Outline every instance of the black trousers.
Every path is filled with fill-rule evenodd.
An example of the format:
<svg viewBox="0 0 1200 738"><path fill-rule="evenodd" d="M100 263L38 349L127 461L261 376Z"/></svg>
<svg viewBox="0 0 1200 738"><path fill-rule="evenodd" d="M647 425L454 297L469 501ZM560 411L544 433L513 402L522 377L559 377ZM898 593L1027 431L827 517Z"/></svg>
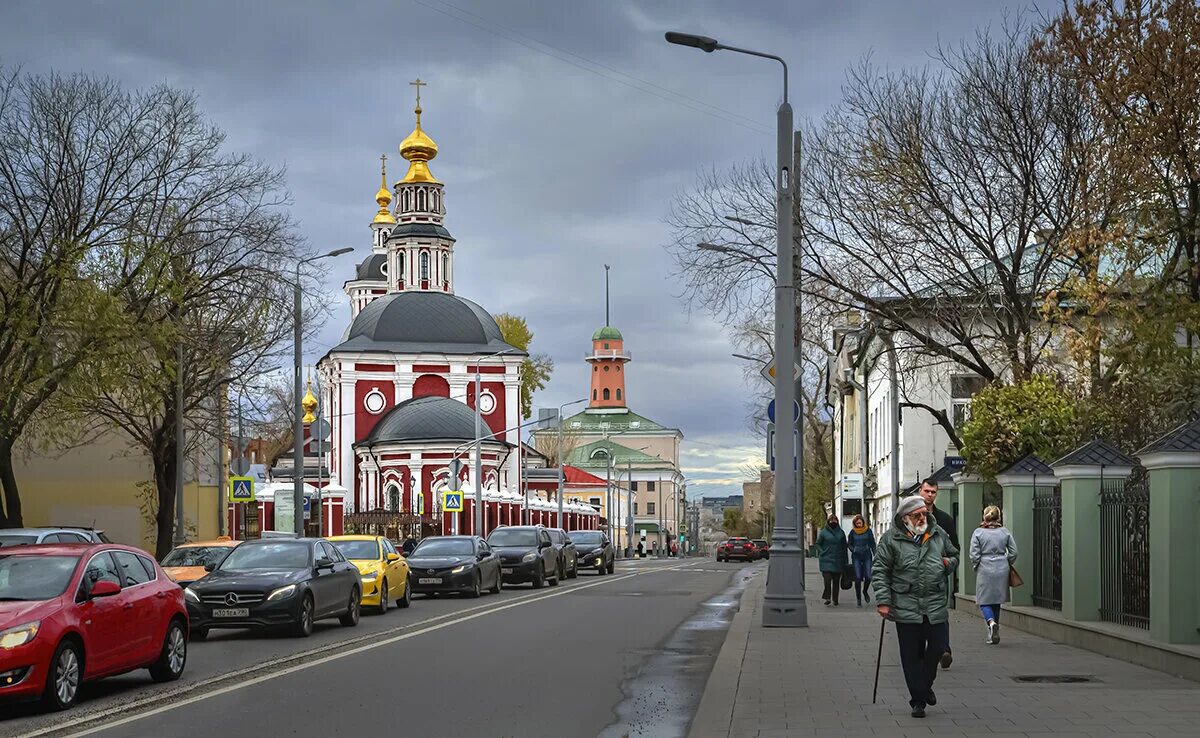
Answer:
<svg viewBox="0 0 1200 738"><path fill-rule="evenodd" d="M921 623L896 623L896 628L902 668L910 695L910 706L925 705L937 674L940 658L948 648L948 622L933 624L926 619Z"/></svg>
<svg viewBox="0 0 1200 738"><path fill-rule="evenodd" d="M842 572L831 572L821 571L824 584L822 599L828 601L832 598L833 604L838 604L841 587Z"/></svg>

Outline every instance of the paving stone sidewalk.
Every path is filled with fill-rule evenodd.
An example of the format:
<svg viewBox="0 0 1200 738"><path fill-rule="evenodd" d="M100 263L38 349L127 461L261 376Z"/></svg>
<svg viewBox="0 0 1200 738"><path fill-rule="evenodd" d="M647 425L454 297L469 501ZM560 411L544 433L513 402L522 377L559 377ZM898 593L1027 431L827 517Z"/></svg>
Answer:
<svg viewBox="0 0 1200 738"><path fill-rule="evenodd" d="M894 624L889 623L884 640L878 704L871 703L880 621L872 606L856 607L853 592L843 592L841 607L825 607L819 598L820 583L808 561L809 629L762 628L760 611L766 576L765 563L746 570L752 577L710 677L690 733L691 738L774 738L788 736L1200 736L1200 684L1003 627L999 646L985 645L983 625L974 611L955 610L951 620L952 669L941 671L934 686L939 705L927 708L927 719L912 719L899 661ZM1088 683L1022 683L1014 679L1021 676L1086 676Z"/></svg>

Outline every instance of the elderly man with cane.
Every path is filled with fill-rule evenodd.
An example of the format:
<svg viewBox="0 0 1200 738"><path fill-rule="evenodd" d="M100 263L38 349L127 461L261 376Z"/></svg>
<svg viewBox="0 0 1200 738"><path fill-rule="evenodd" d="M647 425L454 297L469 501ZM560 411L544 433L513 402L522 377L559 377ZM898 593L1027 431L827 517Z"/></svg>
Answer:
<svg viewBox="0 0 1200 738"><path fill-rule="evenodd" d="M892 528L882 536L875 555L873 587L879 615L895 621L902 667L909 692L913 718L925 718L925 706L938 703L932 687L937 674L938 664L948 645L947 572L956 569L959 553L946 532L930 520L925 501L917 495L901 500Z"/></svg>

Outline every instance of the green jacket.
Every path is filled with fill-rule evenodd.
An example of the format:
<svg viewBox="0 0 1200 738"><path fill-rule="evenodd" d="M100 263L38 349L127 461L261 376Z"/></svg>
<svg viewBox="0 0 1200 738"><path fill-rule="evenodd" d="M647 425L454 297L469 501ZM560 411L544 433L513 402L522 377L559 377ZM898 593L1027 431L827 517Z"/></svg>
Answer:
<svg viewBox="0 0 1200 738"><path fill-rule="evenodd" d="M921 623L925 617L932 623L946 622L948 618L948 575L957 568L959 552L943 529L934 524L929 528L928 537L923 543L919 543L907 534L902 521L895 521L895 525L883 535L877 547L873 565L873 593L877 604L891 607L891 617L899 623Z"/></svg>
<svg viewBox="0 0 1200 738"><path fill-rule="evenodd" d="M819 534L816 542L819 552L819 569L823 572L842 572L848 564L848 548L846 536L840 527L825 525Z"/></svg>

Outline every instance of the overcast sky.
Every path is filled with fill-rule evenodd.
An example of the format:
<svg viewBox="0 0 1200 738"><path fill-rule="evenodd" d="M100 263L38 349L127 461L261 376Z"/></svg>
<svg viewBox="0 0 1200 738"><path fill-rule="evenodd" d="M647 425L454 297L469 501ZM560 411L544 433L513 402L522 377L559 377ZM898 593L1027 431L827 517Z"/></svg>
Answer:
<svg viewBox="0 0 1200 738"><path fill-rule="evenodd" d="M196 90L206 113L228 133L228 145L287 168L295 215L314 248L356 247L358 253L331 264L327 285L339 305L305 353L310 362L339 341L350 315L341 286L369 249L380 153L389 154L391 182L405 171L396 146L412 130L413 78L423 79L423 127L441 149L430 169L446 186L446 225L456 238L456 292L492 311L523 314L535 333L532 350L550 354L557 364L552 381L535 403L547 407L585 396L589 379L583 358L592 332L603 323L603 263L612 265L612 320L635 358L628 368L628 396L633 410L685 433L683 464L690 490L712 495L739 493L744 468L761 463L763 451L746 426L750 390L718 324L683 304L664 245L670 236L664 222L673 195L690 184L697 170L774 152L774 109L781 98L778 68L763 60L666 45L662 32L678 29L785 56L791 66L791 97L799 118L817 118L837 100L846 68L868 54L882 67L924 66L939 42L956 42L1031 5L1003 0L791 0L772 2L598 0L297 2L64 2L8 0L0 8L0 63L32 71L87 72L114 77L132 88L163 83Z"/></svg>

